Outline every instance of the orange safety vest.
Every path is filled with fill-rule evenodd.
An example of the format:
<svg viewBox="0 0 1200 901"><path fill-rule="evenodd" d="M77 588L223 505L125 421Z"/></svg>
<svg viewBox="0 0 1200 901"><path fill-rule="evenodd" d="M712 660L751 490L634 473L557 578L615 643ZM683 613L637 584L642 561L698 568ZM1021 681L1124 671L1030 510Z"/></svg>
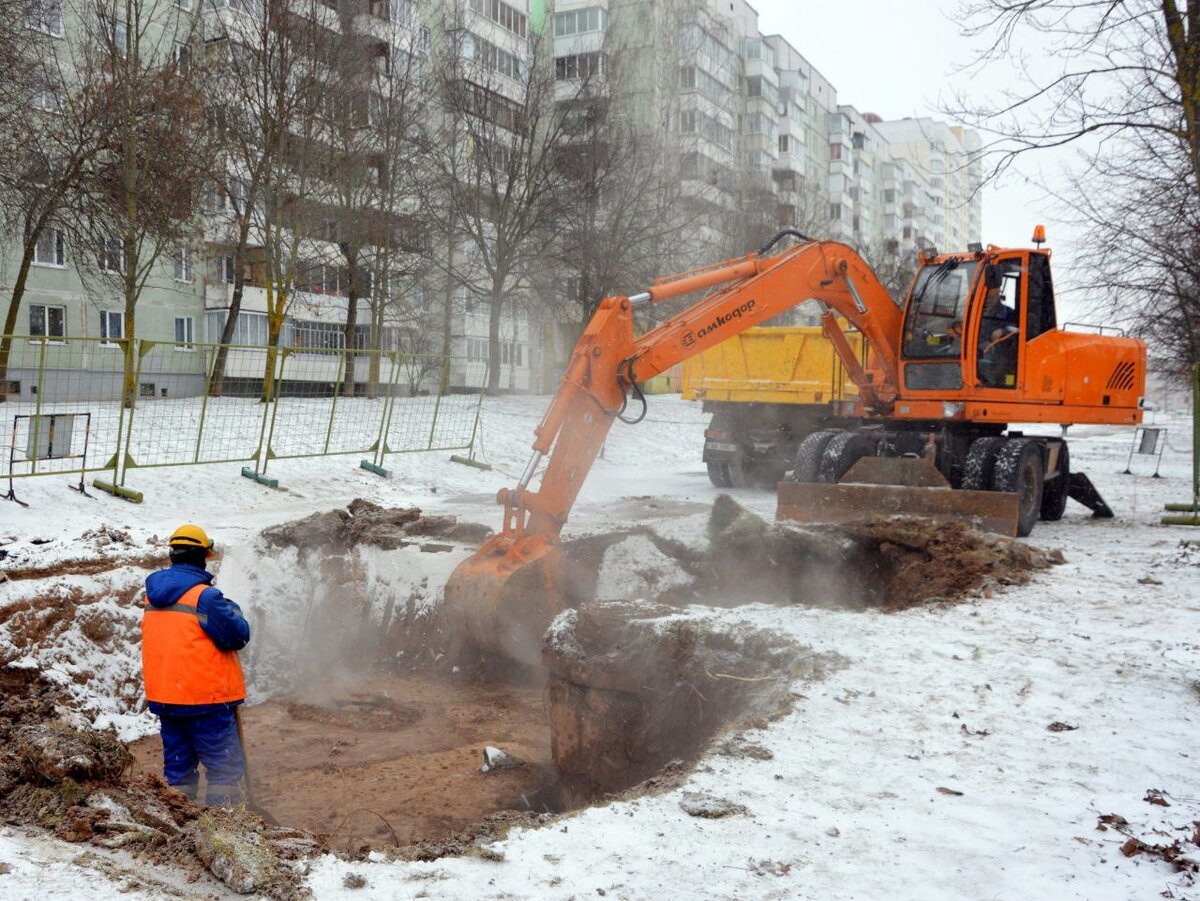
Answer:
<svg viewBox="0 0 1200 901"><path fill-rule="evenodd" d="M219 649L200 626L205 616L198 611L199 596L210 586L202 582L185 592L175 604L167 607L155 607L144 601L142 627L142 659L146 700L166 704L197 705L245 700L246 690L238 653Z"/></svg>

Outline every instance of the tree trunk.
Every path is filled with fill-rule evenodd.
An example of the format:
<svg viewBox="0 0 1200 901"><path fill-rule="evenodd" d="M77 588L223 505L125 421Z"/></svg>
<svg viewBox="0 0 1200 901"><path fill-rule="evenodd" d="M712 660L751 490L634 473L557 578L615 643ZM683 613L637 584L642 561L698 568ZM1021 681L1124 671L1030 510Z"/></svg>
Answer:
<svg viewBox="0 0 1200 901"><path fill-rule="evenodd" d="M370 337L370 346L371 354L369 358L367 393L368 398L373 399L379 397L379 386L381 375L383 302L381 298L376 297L371 312Z"/></svg>
<svg viewBox="0 0 1200 901"><path fill-rule="evenodd" d="M353 397L355 393L355 336L359 296L359 290L357 270L357 251L346 255L351 262L349 269L349 283L347 303L347 313L344 334L344 347L345 361L342 393L343 397Z"/></svg>
<svg viewBox="0 0 1200 901"><path fill-rule="evenodd" d="M282 328L284 317L283 311L286 307L286 296L280 296L278 306L268 301L268 337L266 359L260 401L264 403L269 403L275 399L275 375L276 361L278 357L278 343Z"/></svg>
<svg viewBox="0 0 1200 901"><path fill-rule="evenodd" d="M500 324L503 305L503 279L497 279L493 284L489 313L489 353L487 391L488 395L495 395L499 392L500 374Z"/></svg>
<svg viewBox="0 0 1200 901"><path fill-rule="evenodd" d="M136 268L133 250L135 246L133 237L127 234L122 249L124 256L124 276L123 281L125 300L124 317L124 387L122 401L124 407L130 410L134 405L138 388L136 368L137 361L134 350L136 335L136 324L135 313L138 296L136 280Z"/></svg>
<svg viewBox="0 0 1200 901"><path fill-rule="evenodd" d="M227 361L228 345L232 343L244 291L243 246L239 244L234 256L235 281L226 320L223 327L213 365L210 381L209 396L220 397L223 393L223 382Z"/></svg>
<svg viewBox="0 0 1200 901"><path fill-rule="evenodd" d="M6 402L8 393L8 370L13 336L33 256L33 244L26 244L23 248L22 257L12 291L3 331L0 335L0 403Z"/></svg>
<svg viewBox="0 0 1200 901"><path fill-rule="evenodd" d="M450 361L452 350L452 336L454 289L454 280L452 276L454 251L452 236L449 241L448 259L449 263L447 269L442 326L443 330L441 371L439 381L439 395L445 395L449 389L450 371Z"/></svg>

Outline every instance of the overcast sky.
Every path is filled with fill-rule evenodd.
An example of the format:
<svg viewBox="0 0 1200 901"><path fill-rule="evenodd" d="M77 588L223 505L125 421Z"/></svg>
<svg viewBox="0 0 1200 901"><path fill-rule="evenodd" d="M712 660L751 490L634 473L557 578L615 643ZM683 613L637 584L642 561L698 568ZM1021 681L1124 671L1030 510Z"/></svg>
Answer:
<svg viewBox="0 0 1200 901"><path fill-rule="evenodd" d="M888 119L927 115L947 119L937 114L938 101L960 88L982 97L1003 87L1010 74L1005 68L993 66L981 73L966 74L955 71L971 61L973 45L960 35L958 22L951 20L958 3L952 0L750 0L760 13L760 30L765 34L780 33L833 83L840 102ZM986 187L983 197L983 243L1004 246L1028 246L1034 224L1045 223L1052 247L1058 234L1060 248L1066 235L1056 230L1049 204L1038 187L1027 180L1029 175L1050 179L1071 161L1072 153L1059 152L1056 157L1027 158L1020 173L1007 175L1002 185Z"/></svg>

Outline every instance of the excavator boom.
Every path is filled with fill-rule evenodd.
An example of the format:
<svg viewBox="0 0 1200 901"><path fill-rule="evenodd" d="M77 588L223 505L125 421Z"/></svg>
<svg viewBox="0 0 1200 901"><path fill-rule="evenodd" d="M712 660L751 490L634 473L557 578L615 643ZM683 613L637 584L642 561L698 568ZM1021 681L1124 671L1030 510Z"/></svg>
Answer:
<svg viewBox="0 0 1200 901"><path fill-rule="evenodd" d="M567 605L569 591L557 538L614 421L625 418L629 393L640 394L639 384L686 359L813 297L863 331L875 352L865 370L843 339L846 361L867 408L885 412L895 398L897 363L892 336L899 332L902 312L860 256L846 244L806 240L775 256L758 253L657 281L642 294L604 299L577 343L557 391L535 432L533 455L517 486L497 494L504 513L503 529L456 569L446 587L445 610L453 635L475 647L530 664L540 662L540 636L553 617ZM634 308L708 289L717 289L640 337L634 337ZM543 460L547 461L537 488L532 487Z"/></svg>

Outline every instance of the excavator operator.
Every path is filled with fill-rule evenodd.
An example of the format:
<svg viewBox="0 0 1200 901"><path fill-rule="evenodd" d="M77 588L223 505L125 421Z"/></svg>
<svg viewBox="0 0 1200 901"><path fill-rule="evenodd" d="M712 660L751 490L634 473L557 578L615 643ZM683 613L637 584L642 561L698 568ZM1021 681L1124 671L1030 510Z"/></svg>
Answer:
<svg viewBox="0 0 1200 901"><path fill-rule="evenodd" d="M988 387L1015 388L1019 327L1017 311L1004 302L1000 278L994 278L989 272L989 282L983 305L979 335L979 375L981 383Z"/></svg>

